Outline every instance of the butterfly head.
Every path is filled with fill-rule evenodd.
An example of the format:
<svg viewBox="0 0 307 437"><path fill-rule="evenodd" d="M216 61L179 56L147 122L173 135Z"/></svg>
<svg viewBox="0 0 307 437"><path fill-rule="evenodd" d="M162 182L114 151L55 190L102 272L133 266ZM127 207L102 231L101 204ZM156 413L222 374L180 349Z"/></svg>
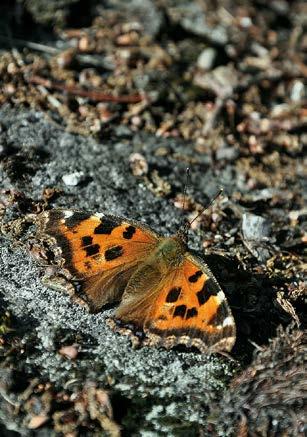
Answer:
<svg viewBox="0 0 307 437"><path fill-rule="evenodd" d="M188 233L190 226L190 222L184 222L177 232L174 238L175 238L182 242L181 243L187 247L188 241Z"/></svg>
<svg viewBox="0 0 307 437"><path fill-rule="evenodd" d="M183 257L183 256L187 249L185 242L177 235L172 237L164 238L161 242L158 248L158 256L162 261L168 265L174 266L179 265Z"/></svg>

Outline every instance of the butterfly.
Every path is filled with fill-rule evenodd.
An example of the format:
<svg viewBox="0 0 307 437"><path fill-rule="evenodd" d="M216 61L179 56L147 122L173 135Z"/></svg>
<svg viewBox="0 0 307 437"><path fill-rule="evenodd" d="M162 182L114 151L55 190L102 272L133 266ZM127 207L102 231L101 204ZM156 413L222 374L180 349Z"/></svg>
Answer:
<svg viewBox="0 0 307 437"><path fill-rule="evenodd" d="M108 214L62 209L53 209L39 214L36 223L48 257L52 254L54 267L44 281L51 288L68 291L78 301L85 302L91 311L97 312L107 305L119 302L112 325L118 331L142 338L142 344L170 348L180 344L189 347L194 347L204 353L231 351L236 338L236 329L234 320L223 291L207 265L189 252L186 240L187 232L181 231L170 237L160 236L143 223Z"/></svg>

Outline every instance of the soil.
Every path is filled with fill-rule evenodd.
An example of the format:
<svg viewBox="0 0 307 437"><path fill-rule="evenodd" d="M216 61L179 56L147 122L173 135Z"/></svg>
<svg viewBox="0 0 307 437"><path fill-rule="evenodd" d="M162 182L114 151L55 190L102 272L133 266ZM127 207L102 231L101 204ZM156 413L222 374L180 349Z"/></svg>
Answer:
<svg viewBox="0 0 307 437"><path fill-rule="evenodd" d="M237 325L237 341L230 355L206 355L190 349L133 348L130 339L112 332L105 322L114 312L114 306L92 315L61 293L50 290L41 283L44 269L26 249L29 233L18 239L4 233L0 238L0 431L2 436L97 435L298 436L306 432L306 394L305 283L306 207L304 202L306 126L306 6L304 1L261 2L220 0L212 2L162 0L100 1L61 0L3 1L0 7L0 209L2 230L14 219L55 207L102 211L142 221L162 235L175 234L184 219L191 222L222 186L223 194L195 220L189 232L189 248L209 264L225 292ZM186 167L190 167L190 177L184 202Z"/></svg>

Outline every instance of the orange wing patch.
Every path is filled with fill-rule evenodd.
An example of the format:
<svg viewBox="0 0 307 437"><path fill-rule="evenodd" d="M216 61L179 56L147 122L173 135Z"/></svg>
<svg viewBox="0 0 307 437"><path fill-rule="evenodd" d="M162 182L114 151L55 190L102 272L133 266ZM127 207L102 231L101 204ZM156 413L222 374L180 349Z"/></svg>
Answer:
<svg viewBox="0 0 307 437"><path fill-rule="evenodd" d="M142 229L113 216L98 214L92 215L79 211L52 210L48 212L48 220L46 221L45 232L55 237L60 247L67 266L79 278L85 278L96 274L100 272L113 269L123 264L129 264L134 261L142 259L156 241L155 234L147 230Z"/></svg>
<svg viewBox="0 0 307 437"><path fill-rule="evenodd" d="M155 234L145 227L137 226L133 223L115 216L99 214L89 214L85 212L55 209L41 214L41 233L49 235L54 241L55 251L59 252L60 265L68 272L72 274L74 280L79 280L75 284L75 288L79 295L85 299L93 311L97 311L104 305L119 300L128 281L138 265L157 243L157 238Z"/></svg>
<svg viewBox="0 0 307 437"><path fill-rule="evenodd" d="M166 281L162 284L160 292L147 318L145 325L145 331L149 339L148 343L162 346L169 348L177 344L183 344L189 347L194 346L202 351L231 350L235 340L235 325L224 294L206 265L191 261L193 257L188 255L182 267L168 276Z"/></svg>

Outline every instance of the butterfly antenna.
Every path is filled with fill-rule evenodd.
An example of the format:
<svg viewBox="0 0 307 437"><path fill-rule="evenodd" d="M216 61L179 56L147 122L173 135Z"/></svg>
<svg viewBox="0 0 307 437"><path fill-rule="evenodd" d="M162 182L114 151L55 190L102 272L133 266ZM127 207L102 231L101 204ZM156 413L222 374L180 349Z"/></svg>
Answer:
<svg viewBox="0 0 307 437"><path fill-rule="evenodd" d="M184 187L183 198L182 208L184 212L186 206L187 190L189 182L190 174L190 169L188 166L186 169L186 179ZM178 234L185 238L187 234L186 227L186 223L184 217L182 220L182 223L179 229Z"/></svg>
<svg viewBox="0 0 307 437"><path fill-rule="evenodd" d="M208 209L222 193L223 192L223 188L220 188L218 192L217 192L206 206L194 217L192 221L186 223L184 227L183 233L186 235L193 222L200 216L202 215L204 211Z"/></svg>
<svg viewBox="0 0 307 437"><path fill-rule="evenodd" d="M189 183L190 173L190 169L188 166L186 169L186 179L184 188L183 199L183 203L182 207L183 211L185 210L186 202L186 198L187 188Z"/></svg>

